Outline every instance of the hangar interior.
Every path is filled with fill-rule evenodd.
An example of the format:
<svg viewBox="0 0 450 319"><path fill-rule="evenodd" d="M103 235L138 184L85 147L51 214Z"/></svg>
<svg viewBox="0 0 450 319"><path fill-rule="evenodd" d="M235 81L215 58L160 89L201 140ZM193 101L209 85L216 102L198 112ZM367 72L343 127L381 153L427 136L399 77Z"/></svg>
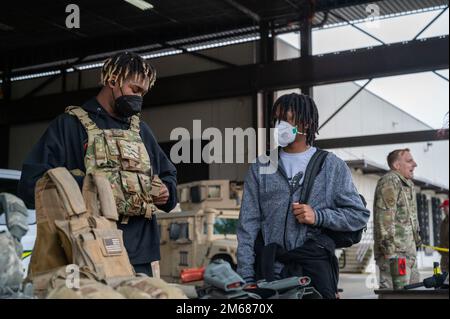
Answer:
<svg viewBox="0 0 450 319"><path fill-rule="evenodd" d="M419 165L416 182L420 195L420 221L429 244L436 242L438 203L448 195L449 155L448 128L442 132L367 89L370 82L383 78L407 76L413 74L433 73L438 81L445 83L448 101L449 33L430 37L424 36L434 23L448 14L448 0L392 0L388 1L338 0L152 0L153 10L141 10L123 1L85 1L79 1L81 29L69 29L64 25L67 14L64 9L71 1L42 1L29 3L25 10L20 2L9 3L10 12L0 12L0 142L3 147L0 156L0 168L19 170L26 155L44 132L49 123L69 105L78 105L95 95L99 88L100 68L104 60L114 52L128 50L141 54L156 67L158 74L156 85L144 100L143 119L149 124L167 155L175 141L170 140L172 129L182 127L191 130L194 120L202 120L202 128L215 127L222 131L226 128L269 128L269 110L275 99L284 92L296 90L313 96L319 108L321 128L317 146L335 152L344 159L352 170L356 186L366 196L370 209L373 204L373 192L378 178L388 169L384 159L389 150L407 146L411 148ZM433 13L433 18L409 38L389 44L360 26L372 15L371 5L376 5L379 23L388 23L389 19L421 13ZM249 164L198 164L177 164L179 183L208 179L224 179L243 181ZM314 52L314 40L320 40L319 33L345 26L371 39L375 44L364 47L338 49L334 52ZM362 243L347 254L347 271L367 271L371 264L371 227ZM265 151L264 135L258 137L258 154ZM435 256L426 256L424 251L422 265L427 268ZM425 107L433 113L433 97Z"/></svg>

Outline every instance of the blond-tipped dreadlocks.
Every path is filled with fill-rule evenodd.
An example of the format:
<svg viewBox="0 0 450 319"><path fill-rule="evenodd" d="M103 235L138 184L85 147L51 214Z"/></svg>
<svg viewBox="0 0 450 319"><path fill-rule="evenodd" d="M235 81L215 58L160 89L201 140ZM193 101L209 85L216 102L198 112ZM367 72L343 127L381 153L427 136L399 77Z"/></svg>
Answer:
<svg viewBox="0 0 450 319"><path fill-rule="evenodd" d="M108 82L113 80L117 81L120 87L122 87L125 80L132 78L136 81L149 78L149 90L154 85L156 78L156 71L152 65L144 60L141 56L131 52L121 52L106 60L102 68L101 77L101 83L106 86Z"/></svg>

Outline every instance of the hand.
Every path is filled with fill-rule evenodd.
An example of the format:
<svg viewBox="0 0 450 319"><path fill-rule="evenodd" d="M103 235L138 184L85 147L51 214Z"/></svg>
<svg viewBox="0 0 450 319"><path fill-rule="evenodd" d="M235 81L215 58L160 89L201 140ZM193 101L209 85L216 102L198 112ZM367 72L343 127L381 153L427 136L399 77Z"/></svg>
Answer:
<svg viewBox="0 0 450 319"><path fill-rule="evenodd" d="M293 212L298 222L302 224L313 225L314 225L315 221L316 218L315 213L311 206L305 204L293 203Z"/></svg>
<svg viewBox="0 0 450 319"><path fill-rule="evenodd" d="M164 183L162 183L159 195L157 197L153 197L153 200L154 204L160 206L160 205L164 205L168 202L169 196L169 191Z"/></svg>

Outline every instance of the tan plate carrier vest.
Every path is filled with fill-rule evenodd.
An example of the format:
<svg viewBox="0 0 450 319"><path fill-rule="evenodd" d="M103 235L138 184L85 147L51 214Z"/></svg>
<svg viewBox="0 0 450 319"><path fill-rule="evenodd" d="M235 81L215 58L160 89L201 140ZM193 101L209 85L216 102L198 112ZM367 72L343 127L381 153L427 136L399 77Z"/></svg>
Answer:
<svg viewBox="0 0 450 319"><path fill-rule="evenodd" d="M37 236L30 263L28 277L33 283L35 296L42 298L46 297L53 298L118 298L123 297L131 299L140 298L150 299L159 298L186 298L185 294L178 288L170 286L162 280L141 275L136 276L123 243L122 231L117 228L118 215L111 186L107 178L101 174L87 174L84 180L81 192L72 174L65 168L56 168L48 171L36 184L35 195L37 226ZM73 273L74 269L79 269L80 287L73 289L67 286L67 281Z"/></svg>
<svg viewBox="0 0 450 319"><path fill-rule="evenodd" d="M87 174L102 174L108 179L111 185L115 200L118 214L123 216L121 222L127 224L129 216L144 216L151 220L153 213L160 211L153 203L152 196L158 196L162 185L161 180L153 172L149 156L140 136L140 120L138 115L131 116L130 130L111 129L102 130L90 119L88 113L80 107L71 106L66 109L66 113L76 116L86 130L88 137L88 143L84 161Z"/></svg>
<svg viewBox="0 0 450 319"><path fill-rule="evenodd" d="M122 231L117 228L118 215L109 181L102 175L89 174L84 179L82 194L76 181L66 168L55 168L47 172L36 184L35 195L37 226L37 236L30 263L28 276L33 282L36 293L45 292L53 273L60 268L72 264L78 265L83 274L90 274L90 278L112 284L135 275L123 243Z"/></svg>

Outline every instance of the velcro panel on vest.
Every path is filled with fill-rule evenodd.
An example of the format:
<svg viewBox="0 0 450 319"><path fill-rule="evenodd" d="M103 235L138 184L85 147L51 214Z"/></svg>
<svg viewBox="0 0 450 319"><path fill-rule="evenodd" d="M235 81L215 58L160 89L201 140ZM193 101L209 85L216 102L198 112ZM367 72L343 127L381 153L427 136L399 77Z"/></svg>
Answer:
<svg viewBox="0 0 450 319"><path fill-rule="evenodd" d="M88 215L93 216L99 216L101 215L100 210L100 204L98 198L97 191L97 187L94 181L92 174L88 174L84 179L83 181L82 194L85 201L85 204L87 209Z"/></svg>
<svg viewBox="0 0 450 319"><path fill-rule="evenodd" d="M122 238L122 231L115 229L92 229L92 233L90 233L88 237L87 234L83 234L80 243L84 252L87 254L95 266L97 272L103 273L107 282L110 280L116 280L119 278L125 278L134 276L134 271L129 260L128 255L125 249Z"/></svg>
<svg viewBox="0 0 450 319"><path fill-rule="evenodd" d="M118 215L116 203L112 189L109 181L106 176L99 174L88 174L85 178L83 184L83 195L89 215L97 217L99 216L103 216L108 219L114 221L118 221L119 217Z"/></svg>
<svg viewBox="0 0 450 319"><path fill-rule="evenodd" d="M63 203L65 209L69 216L84 214L87 210L80 190L78 185L73 177L66 168L56 168L48 171L49 176L55 184L57 188L60 198Z"/></svg>

